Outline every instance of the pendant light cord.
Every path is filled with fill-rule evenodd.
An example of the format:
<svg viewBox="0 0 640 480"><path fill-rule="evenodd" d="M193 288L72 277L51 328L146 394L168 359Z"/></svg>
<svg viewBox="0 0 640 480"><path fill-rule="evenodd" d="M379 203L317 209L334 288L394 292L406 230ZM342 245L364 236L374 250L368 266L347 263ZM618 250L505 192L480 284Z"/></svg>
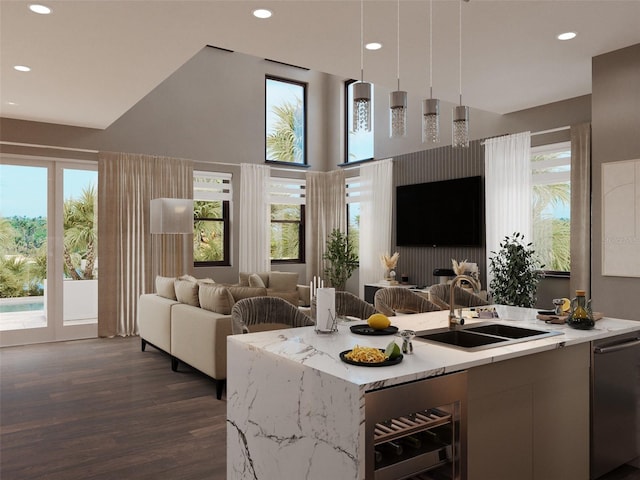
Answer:
<svg viewBox="0 0 640 480"><path fill-rule="evenodd" d="M459 0L459 96L460 106L462 106L462 0Z"/></svg>
<svg viewBox="0 0 640 480"><path fill-rule="evenodd" d="M400 91L400 0L397 0L397 90Z"/></svg>
<svg viewBox="0 0 640 480"><path fill-rule="evenodd" d="M430 0L429 3L429 62L428 66L429 70L429 94L431 99L433 98L432 93L432 88L433 84L432 77L432 45L433 41L432 30L432 0Z"/></svg>
<svg viewBox="0 0 640 480"><path fill-rule="evenodd" d="M364 7L363 9L364 0L361 0L360 5L360 15L361 19L360 26L360 43L361 49L360 55L361 77L361 82L363 82L364 58L364 22L363 13Z"/></svg>

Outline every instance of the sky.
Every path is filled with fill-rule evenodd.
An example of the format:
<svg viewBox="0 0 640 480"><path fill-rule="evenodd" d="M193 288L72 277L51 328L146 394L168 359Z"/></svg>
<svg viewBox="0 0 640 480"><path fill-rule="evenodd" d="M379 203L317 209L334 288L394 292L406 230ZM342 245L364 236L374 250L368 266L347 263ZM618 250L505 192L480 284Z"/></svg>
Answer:
<svg viewBox="0 0 640 480"><path fill-rule="evenodd" d="M39 167L11 165L1 164L0 169L0 217L24 216L30 218L41 216L47 217L47 167ZM64 169L64 199L78 197L86 186L92 185L97 188L97 171L72 169Z"/></svg>

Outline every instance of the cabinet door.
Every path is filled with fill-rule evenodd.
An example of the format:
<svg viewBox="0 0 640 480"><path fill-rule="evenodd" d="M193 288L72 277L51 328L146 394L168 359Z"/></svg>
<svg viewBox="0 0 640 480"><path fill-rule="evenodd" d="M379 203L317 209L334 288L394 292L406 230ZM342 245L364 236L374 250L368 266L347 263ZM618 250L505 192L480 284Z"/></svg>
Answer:
<svg viewBox="0 0 640 480"><path fill-rule="evenodd" d="M469 399L468 410L468 480L474 480L531 480L533 477L532 390L529 385L519 387L490 393Z"/></svg>

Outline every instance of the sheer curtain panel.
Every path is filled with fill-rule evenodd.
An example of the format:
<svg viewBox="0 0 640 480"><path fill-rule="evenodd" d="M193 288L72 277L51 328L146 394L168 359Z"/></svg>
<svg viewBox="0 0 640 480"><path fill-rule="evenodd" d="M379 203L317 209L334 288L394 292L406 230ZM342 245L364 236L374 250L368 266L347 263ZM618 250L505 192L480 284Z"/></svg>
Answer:
<svg viewBox="0 0 640 480"><path fill-rule="evenodd" d="M364 299L364 285L368 283L375 283L381 280L384 276L385 271L380 262L380 255L385 254L391 254L392 223L393 163L392 159L388 159L366 164L360 167L360 175L362 192L360 226L360 244L359 256L360 260L359 277L359 294Z"/></svg>
<svg viewBox="0 0 640 480"><path fill-rule="evenodd" d="M307 282L316 275L323 276L324 268L323 256L329 234L335 229L339 229L342 233L346 233L346 198L345 175L343 170L328 172L306 172L306 204L305 211L306 221L305 225L307 276Z"/></svg>
<svg viewBox="0 0 640 480"><path fill-rule="evenodd" d="M270 174L270 169L266 165L246 164L241 164L240 195L239 244L239 272L265 272L270 271L270 215L267 184Z"/></svg>
<svg viewBox="0 0 640 480"><path fill-rule="evenodd" d="M155 275L162 273L173 276L192 272L193 262L185 263L184 257L193 259L193 248L192 235L150 235L150 203L153 198L193 198L193 167L191 161L166 157L121 153L99 152L98 206L100 262L99 274L102 287L98 299L98 336L105 337L137 335L138 331L136 319L138 297L142 294L153 292ZM154 271L154 255L159 255L163 251L173 253L168 255L164 262L167 272Z"/></svg>
<svg viewBox="0 0 640 480"><path fill-rule="evenodd" d="M508 235L518 232L524 235L527 242L532 241L531 194L532 184L530 131L485 140L485 199L487 274L487 286L490 282L492 277L489 259L493 252L497 252L501 241Z"/></svg>
<svg viewBox="0 0 640 480"><path fill-rule="evenodd" d="M570 236L570 294L577 289L586 289L590 297L591 247L591 123L584 123L571 127L571 205Z"/></svg>

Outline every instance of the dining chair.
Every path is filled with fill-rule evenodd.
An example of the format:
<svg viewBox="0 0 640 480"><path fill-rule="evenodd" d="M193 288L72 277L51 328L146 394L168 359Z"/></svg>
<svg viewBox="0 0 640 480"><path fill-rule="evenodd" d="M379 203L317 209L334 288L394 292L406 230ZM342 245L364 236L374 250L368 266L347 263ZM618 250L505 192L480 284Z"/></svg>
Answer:
<svg viewBox="0 0 640 480"><path fill-rule="evenodd" d="M315 325L313 320L289 302L278 297L272 297L265 296L261 297L253 297L240 300L234 304L231 311L232 323L232 334L239 334L263 331Z"/></svg>

